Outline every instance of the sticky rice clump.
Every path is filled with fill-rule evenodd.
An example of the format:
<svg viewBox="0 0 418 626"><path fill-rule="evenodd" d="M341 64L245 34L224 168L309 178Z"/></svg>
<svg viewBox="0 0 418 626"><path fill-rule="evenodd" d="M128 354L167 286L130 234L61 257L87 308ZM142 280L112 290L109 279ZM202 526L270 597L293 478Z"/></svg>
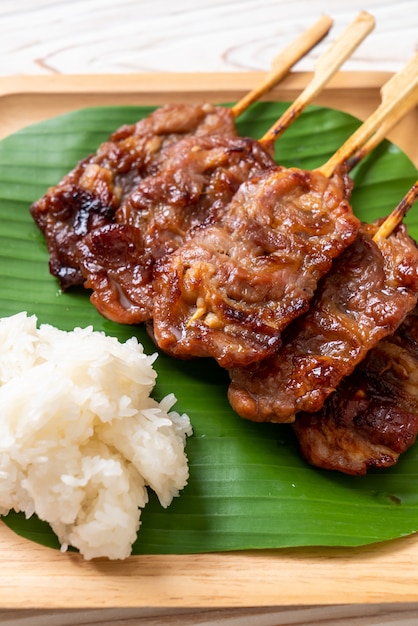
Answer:
<svg viewBox="0 0 418 626"><path fill-rule="evenodd" d="M148 500L147 485L155 491L163 507L167 507L187 482L189 473L185 450L186 436L192 433L189 417L170 410L177 400L171 394L159 402L149 397L157 379L153 365L156 355L146 356L136 337L123 343L89 327L67 332L45 324L37 328L37 317L20 313L0 320L0 515L6 515L10 510L23 511L28 518L35 513L50 524L65 551L70 545L78 549L85 558L106 557L110 559L123 559L129 556L140 526L140 513Z"/></svg>

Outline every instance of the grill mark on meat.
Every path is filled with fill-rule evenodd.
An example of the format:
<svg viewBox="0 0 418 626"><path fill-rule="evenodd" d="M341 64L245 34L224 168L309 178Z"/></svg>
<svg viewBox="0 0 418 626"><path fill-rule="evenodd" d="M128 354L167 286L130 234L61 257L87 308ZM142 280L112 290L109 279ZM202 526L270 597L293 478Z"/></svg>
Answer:
<svg viewBox="0 0 418 626"><path fill-rule="evenodd" d="M225 136L236 136L234 117L228 109L204 103L197 105L165 105L134 125L124 125L99 146L96 152L82 161L54 187L50 188L42 198L31 205L30 212L35 222L44 234L50 258L49 262L50 272L59 279L61 288L65 290L84 283L77 246L87 234L102 226L116 222L115 214L121 203L145 176L156 171L160 157L165 149L180 138L193 133L200 135L219 133Z"/></svg>
<svg viewBox="0 0 418 626"><path fill-rule="evenodd" d="M318 411L343 378L348 375L378 341L395 331L418 301L418 250L402 224L391 236L375 244L370 236L376 231L377 225L364 226L356 241L334 263L332 270L322 281L315 295L308 313L294 322L283 335L283 346L270 358L249 368L235 368L230 373L232 381L227 395L234 410L243 417L256 421L293 422L298 411L313 412Z"/></svg>
<svg viewBox="0 0 418 626"><path fill-rule="evenodd" d="M151 309L153 301L152 276L152 266L144 254L144 247L142 233L137 229L129 225L112 223L93 231L77 245L85 273L92 278L85 281L85 288L94 290L90 297L92 303L101 314L108 318L117 317L120 323L130 324L135 322L142 313L144 308Z"/></svg>
<svg viewBox="0 0 418 626"><path fill-rule="evenodd" d="M347 200L351 186L343 170L328 180L321 173L275 167L244 183L223 213L221 221L196 230L177 251L161 260L154 273L155 302L153 317L153 335L159 347L179 359L194 356L212 356L224 367L246 366L269 356L280 347L282 331L292 319L306 311L320 277L330 269L333 258L339 255L356 237L359 225Z"/></svg>
<svg viewBox="0 0 418 626"><path fill-rule="evenodd" d="M366 358L355 369L352 374L343 380L336 391L328 398L319 412L313 413L299 412L293 425L301 453L307 462L318 467L354 475L363 475L373 468L386 468L395 464L402 453L415 443L418 430L418 308L415 308L393 335L384 338L368 353Z"/></svg>
<svg viewBox="0 0 418 626"><path fill-rule="evenodd" d="M82 284L83 277L79 267L77 255L77 244L88 232L114 220L114 211L118 201L117 191L112 185L108 172L96 165L92 165L90 159L85 159L48 195L40 200L31 207L31 212L39 228L44 234L49 253L49 264L50 272L59 279L61 286L64 290L74 285ZM95 191L90 190L94 185Z"/></svg>
<svg viewBox="0 0 418 626"><path fill-rule="evenodd" d="M259 172L276 166L274 160L255 139L212 136L193 136L177 142L166 150L160 162L157 174L146 177L122 203L116 213L116 220L120 228L112 230L116 237L132 238L132 228L141 233L135 236L136 255L126 256L123 271L118 246L112 251L112 245L106 245L106 254L101 254L97 263L92 263L96 249L101 247L101 228L92 231L79 246L81 269L86 280L86 285L93 290L92 301L101 313L116 322L129 323L138 323L150 320L153 315L152 283L153 277L151 269L158 260L175 251L184 241L190 232L221 219L224 210L243 181ZM119 298L118 293L123 293L132 304L126 312L126 298ZM121 291L115 289L114 281L118 278L124 283L120 285ZM114 270L116 265L120 269L115 280ZM142 277L141 282L134 278L140 273ZM106 231L106 239L110 242L109 235Z"/></svg>

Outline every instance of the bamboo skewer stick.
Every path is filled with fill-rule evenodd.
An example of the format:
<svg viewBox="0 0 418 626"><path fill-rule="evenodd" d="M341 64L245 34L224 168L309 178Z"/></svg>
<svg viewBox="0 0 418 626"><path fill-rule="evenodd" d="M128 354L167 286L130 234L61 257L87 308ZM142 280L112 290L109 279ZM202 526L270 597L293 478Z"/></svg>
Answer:
<svg viewBox="0 0 418 626"><path fill-rule="evenodd" d="M347 162L349 170L353 169L356 165L375 149L386 137L388 133L396 123L409 113L414 107L418 105L418 91L417 91L410 94L395 110L390 118L385 121L384 120L372 136L353 156L349 158Z"/></svg>
<svg viewBox="0 0 418 626"><path fill-rule="evenodd" d="M326 177L331 177L337 167L345 162L371 138L381 125L385 124L385 132L399 120L399 108L402 113L406 102L410 103L418 93L418 52L402 70L393 76L381 89L381 96L382 100L380 105L334 154L327 162L318 169Z"/></svg>
<svg viewBox="0 0 418 626"><path fill-rule="evenodd" d="M418 54L416 54L406 66L389 80L381 89L381 104L376 110L359 128L318 171L330 178L337 167L346 161L350 170L374 149L385 137L392 127L414 107L418 104ZM330 76L327 72L321 73L321 66L326 60L330 63L329 54L333 51L331 47L319 60L314 78L302 94L260 140L265 146L275 141L294 119L292 113L299 110L299 102L305 100L307 104L312 93L319 85L323 86ZM417 199L418 193L418 180L395 209L380 226L373 239L377 242L382 239L388 237L403 219L407 212ZM334 49L338 43L338 51L335 59L331 53L331 64L335 72L344 54L349 55L348 48L344 51L346 38L352 28L358 37L356 45L352 41L352 46L358 45L372 28L375 20L371 17L371 21L364 18L370 14L362 12L357 18L346 30L340 39L335 42ZM367 25L360 29L358 25L365 20Z"/></svg>
<svg viewBox="0 0 418 626"><path fill-rule="evenodd" d="M316 64L313 78L304 90L283 115L279 119L265 134L260 141L264 146L268 146L277 140L287 128L303 111L310 102L314 99L352 53L373 29L375 25L374 17L363 10L326 52L320 56Z"/></svg>
<svg viewBox="0 0 418 626"><path fill-rule="evenodd" d="M271 70L260 84L247 94L232 107L231 111L235 118L240 115L256 101L269 91L283 78L288 74L291 68L327 35L334 21L329 16L325 15L303 33L285 49L277 55L273 61Z"/></svg>
<svg viewBox="0 0 418 626"><path fill-rule="evenodd" d="M383 222L372 239L377 242L382 239L387 238L402 221L409 210L418 198L418 182L417 180L397 206Z"/></svg>

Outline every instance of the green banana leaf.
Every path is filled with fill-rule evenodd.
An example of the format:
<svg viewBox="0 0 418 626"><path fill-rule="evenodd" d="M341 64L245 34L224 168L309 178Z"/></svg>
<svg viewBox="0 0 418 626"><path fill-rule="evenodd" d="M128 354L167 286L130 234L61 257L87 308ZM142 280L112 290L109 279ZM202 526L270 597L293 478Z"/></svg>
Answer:
<svg viewBox="0 0 418 626"><path fill-rule="evenodd" d="M227 401L228 375L209 358L185 363L160 354L156 364L158 379L154 395L158 399L173 391L177 398L176 410L188 413L195 432L186 442L191 472L189 484L167 510L162 508L153 493L142 515L142 525L132 553L165 554L309 546L356 546L400 537L418 531L418 445L402 456L396 467L383 471L371 471L366 477L351 477L312 468L300 458L293 434L287 425L257 424L242 420L232 411ZM124 340L134 333L150 353L156 350L142 327L126 327L104 320L90 304L88 293L81 289L63 294L48 270L48 255L43 238L30 217L29 206L120 125L133 122L149 113L152 107L105 107L81 110L28 127L0 142L0 316L7 316L23 310L36 314L40 323L47 322L65 330L88 325ZM352 200L354 210L361 219L369 221L389 213L417 178L417 169L397 147L385 141L352 172L355 184ZM337 111L311 105L276 144L276 158L284 165L310 169L320 166L360 124L355 118ZM287 103L258 103L238 120L240 134L260 137L286 107ZM26 520L22 514L11 513L3 519L7 525L22 536L45 545L59 547L48 525L34 517ZM413 209L407 217L411 234L418 239L418 220Z"/></svg>

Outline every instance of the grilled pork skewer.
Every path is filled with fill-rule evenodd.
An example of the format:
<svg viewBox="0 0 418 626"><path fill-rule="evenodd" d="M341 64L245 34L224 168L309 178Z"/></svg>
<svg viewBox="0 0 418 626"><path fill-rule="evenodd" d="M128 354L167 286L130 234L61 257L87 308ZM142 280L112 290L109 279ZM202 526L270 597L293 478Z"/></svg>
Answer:
<svg viewBox="0 0 418 626"><path fill-rule="evenodd" d="M334 167L327 177L321 169L309 172L293 168L274 168L243 184L223 214L221 222L199 229L177 250L159 263L154 276L155 300L153 318L153 334L158 347L178 358L212 356L226 369L246 367L278 352L282 341L282 332L292 320L307 311L319 279L329 272L333 260L355 240L360 225L348 202L350 183L341 162L339 171ZM385 103L390 92L392 107L380 108L380 121L396 118L396 108L406 96L398 90L400 79L399 74L388 81L384 91ZM371 124L368 120L361 126L365 142L375 131L375 114ZM351 153L346 146L343 158L348 159ZM351 143L352 151L358 147ZM411 72L409 65L404 71Z"/></svg>
<svg viewBox="0 0 418 626"><path fill-rule="evenodd" d="M82 263L83 272L87 280L86 286L93 289L92 301L98 310L107 317L120 322L137 323L151 318L153 301L152 270L155 261L176 249L191 229L219 218L219 213L232 197L242 181L273 165L260 151L259 145L255 140L241 139L235 141L198 137L179 142L166 153L167 158L157 174L144 180L117 212L117 220L121 225L112 229L112 233L97 230L83 242ZM289 109L284 120L280 124L282 129L298 116L310 99L340 66L343 61L370 31L374 24L374 19L361 13L349 30L333 47L333 58L328 52L322 56L323 62L317 65L323 75L316 73L313 81L314 89L310 85ZM112 255L110 249L116 239L121 243L114 250L133 250L128 259L124 256ZM118 290L114 278L117 273ZM124 293L123 302L118 294ZM134 244L127 247L126 240ZM266 145L271 146L271 141L265 141ZM137 280L131 280L134 273Z"/></svg>
<svg viewBox="0 0 418 626"><path fill-rule="evenodd" d="M326 297L318 295L306 317L293 325L286 336L285 345L267 361L246 370L237 368L231 372L231 384L228 395L232 406L241 416L257 421L293 422L297 411L318 411L324 400L338 384L339 380L350 371L339 370L338 355L334 355L335 364L325 348L326 357L322 358L318 344L322 335L321 330L326 324L326 316L314 311L316 307L327 306ZM381 124L375 112L337 152L341 158L347 159L347 170L353 167L381 142L383 136L418 102L418 55L414 56L399 75L395 75L382 89L382 104L379 108ZM373 237L374 242L381 246L402 220L405 213L415 200L416 186L414 186L395 210L381 225ZM359 345L356 359L351 354L349 367L354 368L376 341L377 335L370 335L363 345ZM384 316L379 320L386 335L404 318L408 311L403 309L399 300L394 318L387 328L387 334L384 328ZM333 156L322 170L330 173L337 164ZM368 136L363 130L368 127L372 135L359 149L359 137ZM401 103L393 110L388 105L398 92ZM412 258L405 259L408 265L415 256L415 245L412 245ZM320 377L324 377L327 370L327 383L319 383ZM412 264L411 275L414 280L416 263ZM340 303L340 308L349 310L347 303ZM342 283L347 276L342 268ZM305 367L313 372L310 378ZM356 150L356 154L350 158L350 152ZM322 286L323 294L327 293L326 288ZM363 327L367 335L367 323ZM351 251L345 252L348 259ZM271 392L275 388L275 399ZM328 277L331 284L332 291L332 277ZM402 281L397 285L402 289ZM328 365L320 365L326 360ZM400 256L397 263L403 262ZM340 341L339 348L344 349ZM391 254L389 249L386 254Z"/></svg>
<svg viewBox="0 0 418 626"><path fill-rule="evenodd" d="M223 212L242 182L276 165L269 153L273 148L271 137L262 142L249 138L194 135L177 142L166 149L155 174L145 177L122 203L116 213L117 224L94 230L83 239L78 248L81 270L86 280L85 287L92 290L91 301L102 315L120 323L138 323L152 319L153 312L153 272L156 261L177 249L191 230L220 220ZM322 55L312 82L291 106L280 124L282 130L296 118L325 84L374 26L373 17L362 12L328 52Z"/></svg>
<svg viewBox="0 0 418 626"><path fill-rule="evenodd" d="M327 34L333 22L328 16L323 16L299 38L275 58L273 69L260 84L231 110L227 108L206 103L192 105L172 104L161 107L136 124L123 126L112 134L107 141L100 145L96 153L83 160L55 186L31 206L31 213L40 230L44 233L50 256L49 262L50 272L59 279L61 289L83 284L84 280L78 263L77 245L87 233L99 227L115 222L115 214L122 201L142 179L154 171L166 147L181 138L191 135L236 137L235 120L251 103L269 90L287 74L293 65Z"/></svg>
<svg viewBox="0 0 418 626"><path fill-rule="evenodd" d="M334 392L328 397L320 410L314 413L299 412L293 426L303 456L312 465L326 469L333 469L347 474L362 475L372 468L386 468L395 464L402 453L415 443L418 430L418 307L415 307L393 334L382 339L367 354L365 358L350 375L344 378ZM394 223L416 201L418 194L418 183L416 183L394 213Z"/></svg>
<svg viewBox="0 0 418 626"><path fill-rule="evenodd" d="M400 456L415 443L418 430L417 374L418 370L418 309L414 308L394 334L383 339L376 346L326 401L321 410L315 413L299 412L293 425L301 453L307 462L317 467L353 475L365 475L369 469L384 469L396 464Z"/></svg>
<svg viewBox="0 0 418 626"><path fill-rule="evenodd" d="M228 397L232 407L240 416L254 421L293 422L298 411L316 412L340 383L381 339L394 331L416 304L418 296L418 249L407 233L406 227L401 224L390 237L372 240L378 225L363 225L355 242L336 259L331 270L319 285L308 312L293 322L282 335L283 344L273 356L248 368L237 368L230 371L231 380Z"/></svg>

